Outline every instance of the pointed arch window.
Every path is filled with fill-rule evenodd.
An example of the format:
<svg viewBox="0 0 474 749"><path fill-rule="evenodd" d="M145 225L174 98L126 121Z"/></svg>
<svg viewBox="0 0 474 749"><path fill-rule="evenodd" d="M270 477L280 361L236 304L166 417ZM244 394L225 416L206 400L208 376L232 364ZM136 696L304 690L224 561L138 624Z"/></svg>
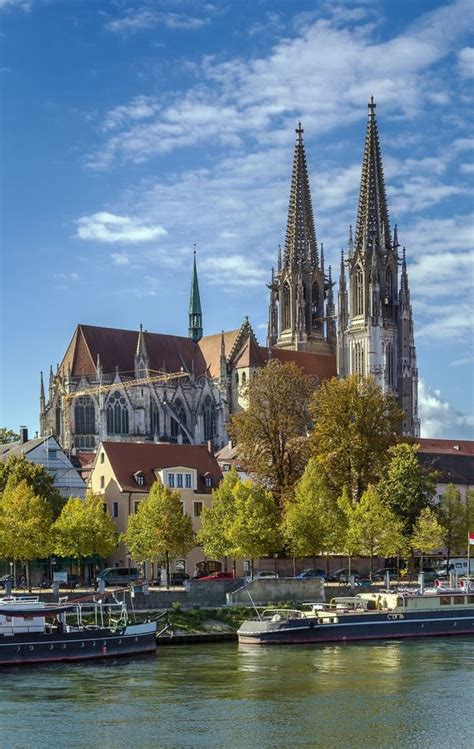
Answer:
<svg viewBox="0 0 474 749"><path fill-rule="evenodd" d="M94 434L96 430L95 427L95 404L91 397L87 396L81 396L75 399L74 410L75 434Z"/></svg>
<svg viewBox="0 0 474 749"><path fill-rule="evenodd" d="M285 283L283 287L282 312L282 329L285 330L291 328L291 317L290 294L290 289L288 283Z"/></svg>
<svg viewBox="0 0 474 749"><path fill-rule="evenodd" d="M362 268L358 267L356 271L355 298L355 315L364 315L364 277L363 273Z"/></svg>
<svg viewBox="0 0 474 749"><path fill-rule="evenodd" d="M189 439L187 436L186 431L181 427L187 425L187 420L186 411L183 402L179 397L173 403L175 413L178 418L171 417L171 438L173 441L177 441L180 435L183 443L189 443Z"/></svg>
<svg viewBox="0 0 474 749"><path fill-rule="evenodd" d="M109 397L107 405L107 430L108 434L129 434L129 416L128 409L125 397L117 390L112 393Z"/></svg>
<svg viewBox="0 0 474 749"><path fill-rule="evenodd" d="M394 349L393 345L390 341L386 346L385 355L386 381L390 388L394 388L396 383L395 382L395 362Z"/></svg>
<svg viewBox="0 0 474 749"><path fill-rule="evenodd" d="M386 285L386 296L388 299L388 303L392 302L393 298L393 277L391 268L386 268L386 275L385 279Z"/></svg>
<svg viewBox="0 0 474 749"><path fill-rule="evenodd" d="M155 404L152 408L152 416L151 420L152 434L156 439L160 434L160 415L158 406Z"/></svg>
<svg viewBox="0 0 474 749"><path fill-rule="evenodd" d="M320 290L318 284L314 283L312 288L311 309L311 324L312 328L317 328L320 322L319 318L320 298Z"/></svg>
<svg viewBox="0 0 474 749"><path fill-rule="evenodd" d="M204 440L214 440L216 433L216 412L215 405L210 396L209 395L205 397L203 413L204 419Z"/></svg>

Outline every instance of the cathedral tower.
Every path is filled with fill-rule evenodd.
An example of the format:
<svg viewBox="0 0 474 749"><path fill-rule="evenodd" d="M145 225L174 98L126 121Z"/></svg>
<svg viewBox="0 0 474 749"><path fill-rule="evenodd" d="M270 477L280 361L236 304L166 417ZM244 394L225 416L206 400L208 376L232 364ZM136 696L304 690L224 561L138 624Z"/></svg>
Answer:
<svg viewBox="0 0 474 749"><path fill-rule="evenodd" d="M300 122L296 131L296 138L284 254L279 248L277 272L272 271L272 279L269 285L270 293L268 332L267 343L269 347L325 353L332 353L335 335L334 326L327 324L327 300L332 307L332 280L325 277L322 256L320 261L314 223L310 189L303 138L303 129Z"/></svg>
<svg viewBox="0 0 474 749"><path fill-rule="evenodd" d="M202 314L196 263L196 249L194 249L193 271L189 307L189 320L188 335L195 343L199 342L203 335L202 320Z"/></svg>
<svg viewBox="0 0 474 749"><path fill-rule="evenodd" d="M375 111L376 106L373 97L367 106L369 110L361 178L357 223L354 242L350 231L347 263L349 279L346 287L345 263L342 258L339 287L338 334L338 374L344 376L355 373L374 376L383 391L396 397L404 413L403 432L416 437L420 432L417 410L417 384L418 380L413 332L412 310L410 306L405 254L403 258L400 293L398 289L398 237L396 228L391 238L380 146Z"/></svg>

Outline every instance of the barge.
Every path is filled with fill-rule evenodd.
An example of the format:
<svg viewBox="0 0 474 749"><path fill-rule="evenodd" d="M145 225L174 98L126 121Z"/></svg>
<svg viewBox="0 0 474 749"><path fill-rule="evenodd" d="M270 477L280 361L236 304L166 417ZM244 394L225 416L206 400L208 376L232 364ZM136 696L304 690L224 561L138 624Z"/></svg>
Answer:
<svg viewBox="0 0 474 749"><path fill-rule="evenodd" d="M114 599L112 603L99 602L66 602L59 604L47 604L35 596L0 598L0 666L68 661L80 661L138 655L156 651L156 622L130 623L125 603Z"/></svg>
<svg viewBox="0 0 474 749"><path fill-rule="evenodd" d="M474 588L468 584L462 589L452 589L438 588L421 592L387 591L360 593L352 597L335 598L328 604L310 604L309 610L268 609L254 618L244 621L237 632L239 643L262 645L285 644L313 644L384 639L461 635L474 635Z"/></svg>

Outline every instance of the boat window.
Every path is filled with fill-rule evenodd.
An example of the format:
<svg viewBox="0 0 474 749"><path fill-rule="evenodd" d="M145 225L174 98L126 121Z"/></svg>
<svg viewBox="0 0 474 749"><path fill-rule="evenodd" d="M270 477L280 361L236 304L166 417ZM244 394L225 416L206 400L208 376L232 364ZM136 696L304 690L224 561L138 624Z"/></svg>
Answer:
<svg viewBox="0 0 474 749"><path fill-rule="evenodd" d="M467 603L472 604L474 604L474 595L471 595L467 596Z"/></svg>
<svg viewBox="0 0 474 749"><path fill-rule="evenodd" d="M463 605L464 603L464 596L458 596L460 595L452 597L454 598L454 604L460 605L459 604Z"/></svg>
<svg viewBox="0 0 474 749"><path fill-rule="evenodd" d="M451 597L449 596L441 596L440 599L440 605L451 605Z"/></svg>
<svg viewBox="0 0 474 749"><path fill-rule="evenodd" d="M397 597L397 607L403 607L404 599L401 597Z"/></svg>

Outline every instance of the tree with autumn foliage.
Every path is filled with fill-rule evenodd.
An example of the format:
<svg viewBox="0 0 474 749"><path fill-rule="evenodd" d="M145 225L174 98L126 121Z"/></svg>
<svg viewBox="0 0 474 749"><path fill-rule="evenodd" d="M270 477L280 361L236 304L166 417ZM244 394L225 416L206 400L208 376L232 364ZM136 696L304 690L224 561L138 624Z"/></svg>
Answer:
<svg viewBox="0 0 474 749"><path fill-rule="evenodd" d="M13 486L25 481L33 491L35 495L41 498L49 504L54 519L58 517L66 501L54 485L54 479L44 466L27 460L23 454L18 456L14 455L10 456L5 462L0 462L0 494L2 494L8 482Z"/></svg>
<svg viewBox="0 0 474 749"><path fill-rule="evenodd" d="M275 359L251 376L244 393L248 404L248 408L233 415L228 431L234 443L238 445L240 462L245 469L259 484L272 493L278 503L282 505L284 497L291 496L295 484L303 473L308 457L308 447L307 434L310 427L308 404L314 385L298 366L292 362L283 364Z"/></svg>
<svg viewBox="0 0 474 749"><path fill-rule="evenodd" d="M129 517L128 526L123 538L132 557L137 561L153 561L157 559L165 562L167 577L170 581L170 559L179 556L184 556L196 545L192 525L192 521L189 515L183 514L183 509L179 491L174 491L157 481L153 485L147 498L140 502L137 513Z"/></svg>
<svg viewBox="0 0 474 749"><path fill-rule="evenodd" d="M234 490L240 481L236 470L233 466L225 475L221 483L212 492L212 502L210 507L204 507L201 514L201 527L197 534L197 542L201 544L206 555L211 558L229 557L235 559L236 553L229 535L230 528L235 517L235 499Z"/></svg>
<svg viewBox="0 0 474 749"><path fill-rule="evenodd" d="M314 426L310 439L311 452L321 465L328 485L339 497L344 489L346 485L354 501L358 501L369 484L376 484L388 461L387 449L399 439L402 413L393 397L383 393L374 379L353 375L344 379L332 378L323 382L313 394L309 408Z"/></svg>
<svg viewBox="0 0 474 749"><path fill-rule="evenodd" d="M443 545L443 540L444 530L439 522L433 509L429 507L424 507L421 511L414 525L411 540L411 544L414 549L418 549L421 553L420 570L423 570L423 556L432 553L436 549Z"/></svg>

